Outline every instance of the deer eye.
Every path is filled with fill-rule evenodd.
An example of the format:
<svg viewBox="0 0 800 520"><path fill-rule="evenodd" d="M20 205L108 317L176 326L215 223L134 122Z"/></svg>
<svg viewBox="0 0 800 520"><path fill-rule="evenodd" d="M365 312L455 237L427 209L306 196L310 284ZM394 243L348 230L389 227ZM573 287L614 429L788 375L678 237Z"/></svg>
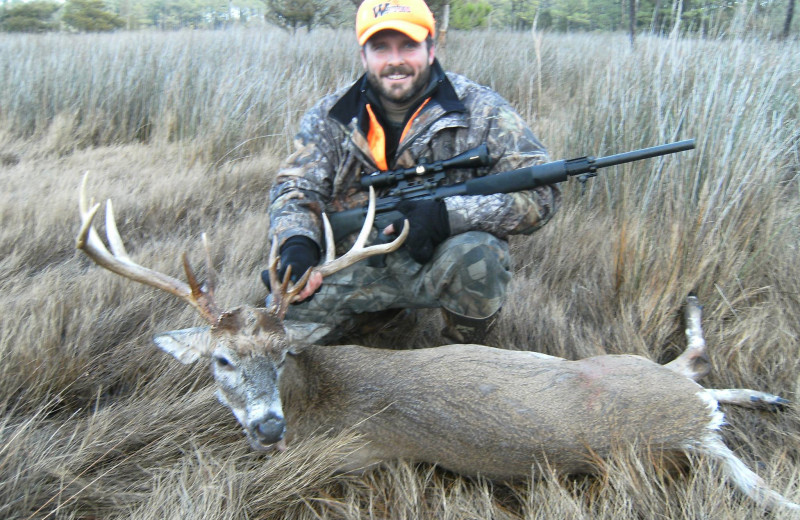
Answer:
<svg viewBox="0 0 800 520"><path fill-rule="evenodd" d="M218 367L224 368L228 368L232 366L232 364L230 360L224 356L220 355L216 355L215 357L214 355L214 361Z"/></svg>

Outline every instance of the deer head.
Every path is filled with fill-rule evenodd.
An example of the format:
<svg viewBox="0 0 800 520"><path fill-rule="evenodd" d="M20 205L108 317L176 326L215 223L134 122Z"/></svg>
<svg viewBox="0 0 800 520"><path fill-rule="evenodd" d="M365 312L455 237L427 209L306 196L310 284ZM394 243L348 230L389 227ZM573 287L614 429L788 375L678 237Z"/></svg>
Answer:
<svg viewBox="0 0 800 520"><path fill-rule="evenodd" d="M221 403L230 408L244 429L254 449L284 449L285 422L280 395L280 380L286 357L298 352L287 338L283 323L288 306L295 301L314 271L325 277L368 257L393 252L401 246L408 234L407 221L399 236L390 243L364 247L375 216L375 192L370 187L370 199L364 225L351 250L340 258L335 258L333 234L329 221L323 212L326 247L324 263L310 269L295 283L290 282L291 268L280 281L277 274L279 259L277 238L273 239L269 260L271 288L271 306L266 308L240 306L224 312L214 300L216 276L211 264L208 244L204 236L208 279L202 285L197 279L185 253L182 258L187 283L142 266L132 261L126 251L116 225L111 200L106 203L106 233L110 251L103 243L93 225L94 218L100 206L86 197L88 174L83 179L80 191L80 210L82 225L75 245L100 266L119 275L162 290L179 297L198 311L209 326L164 332L153 339L156 345L186 365L202 358L208 359L217 385L217 396Z"/></svg>

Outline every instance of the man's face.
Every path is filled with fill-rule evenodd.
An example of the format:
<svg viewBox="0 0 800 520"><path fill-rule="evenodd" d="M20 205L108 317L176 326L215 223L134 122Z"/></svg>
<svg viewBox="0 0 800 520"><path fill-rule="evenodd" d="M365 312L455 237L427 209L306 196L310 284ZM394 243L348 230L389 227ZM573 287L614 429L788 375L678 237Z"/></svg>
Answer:
<svg viewBox="0 0 800 520"><path fill-rule="evenodd" d="M426 42L416 42L404 34L393 30L385 30L377 33L368 40L361 51L361 58L367 73L367 78L371 86L376 89L381 96L395 103L404 103L414 98L426 87L430 76L430 67L434 60L434 49L432 45L429 49Z"/></svg>

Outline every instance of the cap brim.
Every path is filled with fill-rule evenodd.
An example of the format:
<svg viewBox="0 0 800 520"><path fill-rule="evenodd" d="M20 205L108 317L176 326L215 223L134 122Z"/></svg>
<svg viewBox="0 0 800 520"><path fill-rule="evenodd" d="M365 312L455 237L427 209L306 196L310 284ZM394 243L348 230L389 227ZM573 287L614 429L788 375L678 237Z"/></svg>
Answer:
<svg viewBox="0 0 800 520"><path fill-rule="evenodd" d="M387 21L373 25L362 34L359 39L359 45L363 46L368 40L372 36L376 33L383 30L396 30L406 35L413 40L417 42L421 42L426 39L429 34L428 29L407 21L397 20L387 20Z"/></svg>

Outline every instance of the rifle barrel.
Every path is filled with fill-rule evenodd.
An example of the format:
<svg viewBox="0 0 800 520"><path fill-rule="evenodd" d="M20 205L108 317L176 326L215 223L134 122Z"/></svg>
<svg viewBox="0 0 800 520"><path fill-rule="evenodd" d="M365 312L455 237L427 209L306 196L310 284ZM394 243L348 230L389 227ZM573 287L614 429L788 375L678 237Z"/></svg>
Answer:
<svg viewBox="0 0 800 520"><path fill-rule="evenodd" d="M626 152L595 159L592 165L596 168L602 168L611 166L645 159L693 149L695 148L695 139L689 139L681 141L656 146L643 149Z"/></svg>

